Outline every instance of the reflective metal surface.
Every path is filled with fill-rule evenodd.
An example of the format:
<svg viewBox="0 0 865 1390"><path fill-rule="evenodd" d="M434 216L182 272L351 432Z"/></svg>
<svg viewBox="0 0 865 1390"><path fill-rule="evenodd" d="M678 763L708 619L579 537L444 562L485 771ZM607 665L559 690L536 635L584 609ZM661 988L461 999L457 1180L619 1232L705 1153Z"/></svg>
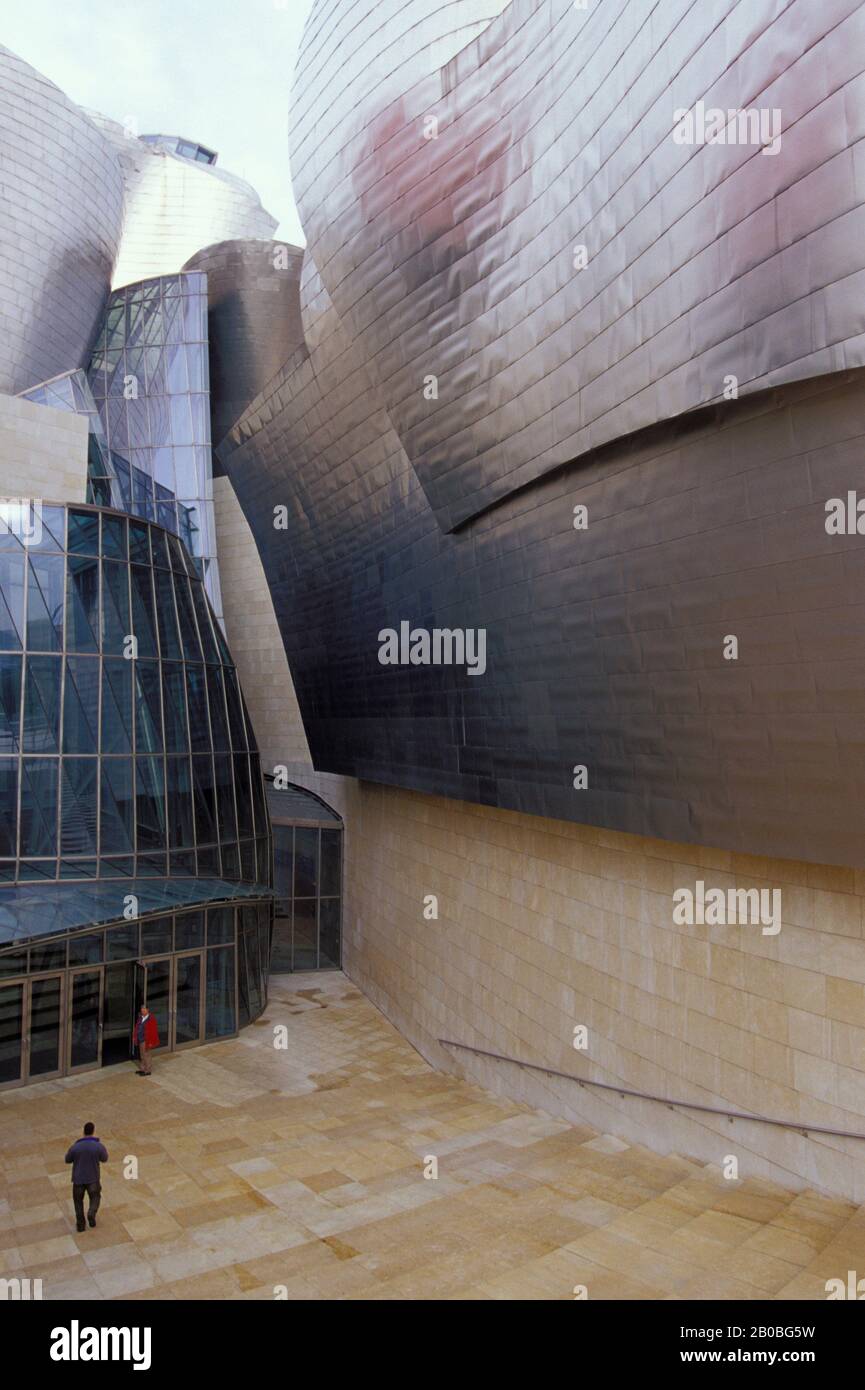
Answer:
<svg viewBox="0 0 865 1390"><path fill-rule="evenodd" d="M120 237L123 206L123 182L116 155L95 126L56 86L18 57L0 45L0 351L0 392L13 394L66 370L83 366L101 315Z"/></svg>
<svg viewBox="0 0 865 1390"><path fill-rule="evenodd" d="M249 239L220 242L195 254L182 269L206 273L207 281L211 395L211 421L213 441L217 444L304 338L300 312L298 285L303 257L302 249L278 241Z"/></svg>
<svg viewBox="0 0 865 1390"><path fill-rule="evenodd" d="M430 43L388 43L411 4L315 3L301 53L293 103L292 176L309 242L300 285L305 340L236 424L217 451L250 520L266 570L316 766L327 770L628 831L819 862L865 864L861 679L865 654L865 544L859 534L828 535L825 503L862 483L863 359L863 8L861 3L717 5L622 0L581 11L565 0L517 0L439 69ZM473 680L463 666L381 666L378 634L402 623L486 630L487 670ZM674 111L760 106L781 113L781 146L676 142ZM587 507L587 529L574 529L578 505ZM728 636L738 637L738 658L724 657ZM282 506L288 530L274 529L274 508ZM576 766L587 767L587 787L574 787Z"/></svg>
<svg viewBox="0 0 865 1390"><path fill-rule="evenodd" d="M278 223L262 206L256 191L242 179L216 165L173 153L165 144L151 144L114 120L93 111L88 113L116 154L123 175L125 206L123 233L111 285L116 288L150 277L178 272L192 254L211 243L229 238L270 237Z"/></svg>

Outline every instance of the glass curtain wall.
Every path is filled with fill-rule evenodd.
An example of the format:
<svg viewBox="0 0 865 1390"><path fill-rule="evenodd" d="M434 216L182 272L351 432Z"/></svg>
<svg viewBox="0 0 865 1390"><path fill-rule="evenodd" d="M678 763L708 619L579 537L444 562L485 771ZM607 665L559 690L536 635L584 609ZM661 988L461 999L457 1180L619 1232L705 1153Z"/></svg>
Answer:
<svg viewBox="0 0 865 1390"><path fill-rule="evenodd" d="M337 968L341 965L342 828L276 825L273 829L275 915L271 967L274 972Z"/></svg>
<svg viewBox="0 0 865 1390"><path fill-rule="evenodd" d="M269 826L257 749L230 655L195 566L177 537L160 527L95 508L43 506L37 536L23 545L13 524L0 526L0 882L134 877L195 876L270 884Z"/></svg>
<svg viewBox="0 0 865 1390"><path fill-rule="evenodd" d="M52 941L38 941L0 951L0 1087L24 1084L48 1077L130 1060L133 1023L141 1003L146 1002L157 1020L161 1048L174 1050L230 1036L262 1014L267 1002L272 910L269 899L239 906L220 906L126 922Z"/></svg>

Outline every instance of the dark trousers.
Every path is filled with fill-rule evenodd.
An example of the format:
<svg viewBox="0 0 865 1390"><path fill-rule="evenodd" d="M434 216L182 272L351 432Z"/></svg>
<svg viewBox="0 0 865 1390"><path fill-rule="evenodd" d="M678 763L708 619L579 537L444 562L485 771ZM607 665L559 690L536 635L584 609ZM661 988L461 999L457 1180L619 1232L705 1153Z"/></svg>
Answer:
<svg viewBox="0 0 865 1390"><path fill-rule="evenodd" d="M85 1221L84 1206L84 1196L86 1192L89 1197L89 1215L95 1218L101 1199L101 1184L98 1182L86 1184L73 1184L73 1201L77 1226L83 1226Z"/></svg>

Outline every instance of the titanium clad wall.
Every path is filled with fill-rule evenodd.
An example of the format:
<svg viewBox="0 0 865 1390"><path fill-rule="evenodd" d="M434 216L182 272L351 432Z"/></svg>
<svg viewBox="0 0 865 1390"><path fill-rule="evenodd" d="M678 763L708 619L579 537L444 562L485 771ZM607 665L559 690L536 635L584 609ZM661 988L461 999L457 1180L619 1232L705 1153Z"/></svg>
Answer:
<svg viewBox="0 0 865 1390"><path fill-rule="evenodd" d="M0 392L11 394L84 363L103 310L120 236L123 187L118 161L112 149L85 114L31 66L0 45L0 351Z"/></svg>
<svg viewBox="0 0 865 1390"><path fill-rule="evenodd" d="M736 376L740 394L865 363L865 13L860 0L778 3L767 0L617 0L577 10L571 0L516 0L441 70L390 61L389 24L398 5L362 0L316 0L297 70L293 104L292 177L310 253L350 337L357 341L440 524L448 530L530 480L598 445L723 397L727 377ZM781 147L770 155L754 144L680 144L673 139L676 108L692 110L700 100L709 108L779 110ZM437 376L437 399L425 398L428 375ZM386 61L364 66L378 44ZM582 245L588 262L575 269L575 249ZM429 24L448 25L447 13L436 11Z"/></svg>
<svg viewBox="0 0 865 1390"><path fill-rule="evenodd" d="M331 311L317 351L297 354L224 442L220 456L253 530L269 583L316 768L523 811L665 838L822 863L865 864L861 688L865 673L865 538L827 535L825 501L857 486L865 441L863 372L778 388L605 449L521 492L453 536L441 532L369 378ZM378 633L405 620L422 627L486 628L487 672L471 678L462 667L380 666ZM739 636L739 660L723 660L724 637ZM274 530L273 507L288 507L289 531ZM588 530L573 529L573 506L589 508ZM573 790L573 767L588 768L588 790Z"/></svg>
<svg viewBox="0 0 865 1390"><path fill-rule="evenodd" d="M112 282L112 289L155 276L177 273L194 253L218 240L241 238L270 238L278 223L263 207L255 190L243 180L219 168L175 155L160 147L149 145L111 119L92 111L91 116L118 155L125 186L125 214L122 239Z"/></svg>
<svg viewBox="0 0 865 1390"><path fill-rule="evenodd" d="M220 242L197 253L184 265L183 270L205 272L207 279L212 438L217 444L304 339L298 288L304 250L279 241L253 239Z"/></svg>

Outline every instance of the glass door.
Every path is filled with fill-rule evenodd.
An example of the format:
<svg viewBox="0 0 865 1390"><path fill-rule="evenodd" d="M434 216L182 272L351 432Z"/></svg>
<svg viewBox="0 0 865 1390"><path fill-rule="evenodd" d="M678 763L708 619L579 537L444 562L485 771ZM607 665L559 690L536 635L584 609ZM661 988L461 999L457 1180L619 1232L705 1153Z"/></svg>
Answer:
<svg viewBox="0 0 865 1390"><path fill-rule="evenodd" d="M29 982L29 1002L27 1038L28 1042L27 1071L29 1078L45 1078L60 1074L63 1068L62 1041L62 975L56 975L32 978Z"/></svg>
<svg viewBox="0 0 865 1390"><path fill-rule="evenodd" d="M102 969L81 969L69 973L69 1006L68 1071L81 1070L99 1065L101 1056Z"/></svg>
<svg viewBox="0 0 865 1390"><path fill-rule="evenodd" d="M159 1048L171 1048L171 956L161 958L147 959L141 962L144 970L144 1001L155 1019L159 1037Z"/></svg>
<svg viewBox="0 0 865 1390"><path fill-rule="evenodd" d="M106 965L103 1002L102 1065L109 1065L129 1061L131 1056L131 1041L135 1014L142 999L136 997L136 965L134 961L125 961Z"/></svg>
<svg viewBox="0 0 865 1390"><path fill-rule="evenodd" d="M175 1037L174 1046L178 1048L203 1041L203 952L195 952L176 956L175 962L174 1015Z"/></svg>
<svg viewBox="0 0 865 1390"><path fill-rule="evenodd" d="M0 1086L12 1084L21 1080L23 1074L24 1056L24 982L0 985Z"/></svg>

